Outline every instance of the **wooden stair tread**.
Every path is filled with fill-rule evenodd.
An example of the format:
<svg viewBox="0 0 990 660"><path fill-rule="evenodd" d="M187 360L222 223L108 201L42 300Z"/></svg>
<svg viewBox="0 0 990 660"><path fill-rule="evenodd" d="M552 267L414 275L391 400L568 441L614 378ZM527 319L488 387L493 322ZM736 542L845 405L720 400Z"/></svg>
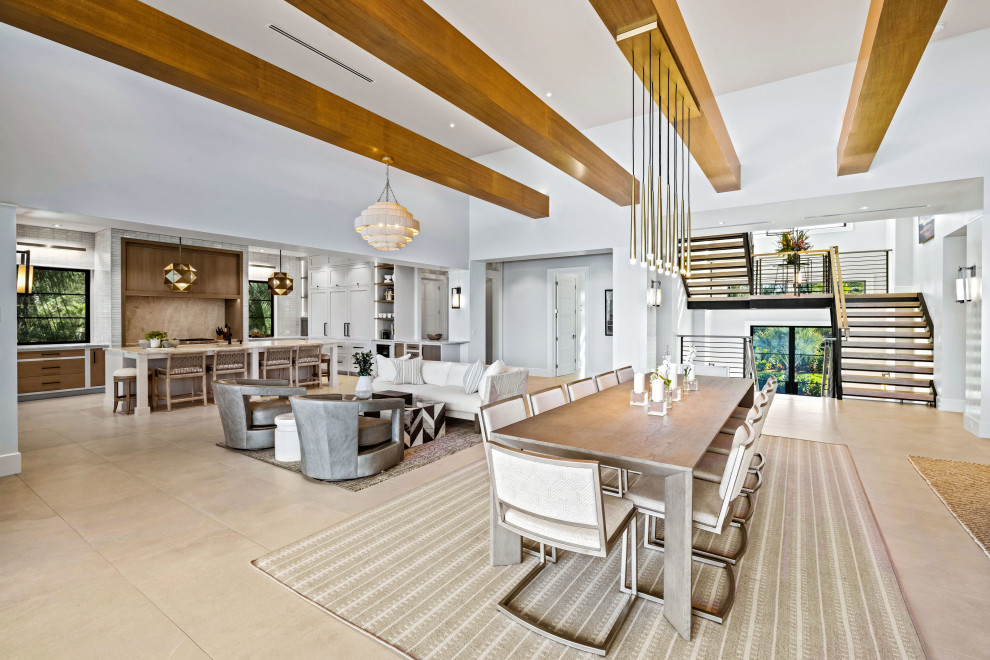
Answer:
<svg viewBox="0 0 990 660"><path fill-rule="evenodd" d="M728 248L733 248L744 249L745 245L745 241L741 238L722 238L714 240L709 240L692 238L691 243L691 247L692 251L696 250L704 250Z"/></svg>
<svg viewBox="0 0 990 660"><path fill-rule="evenodd" d="M932 354L926 355L913 354L905 353L885 353L863 352L844 352L843 357L858 359L900 361L929 362L933 360Z"/></svg>
<svg viewBox="0 0 990 660"><path fill-rule="evenodd" d="M879 349L902 350L933 350L933 343L929 342L872 342L868 341L864 342L852 340L844 340L842 344L843 349L849 348L858 349Z"/></svg>
<svg viewBox="0 0 990 660"><path fill-rule="evenodd" d="M844 355L841 368L842 372L851 371L878 372L901 373L924 374L933 374L933 366L908 365L902 364L888 365L873 363L867 363L847 362Z"/></svg>
<svg viewBox="0 0 990 660"><path fill-rule="evenodd" d="M707 288L703 287L699 290L688 291L691 297L696 297L699 295L724 293L722 294L744 294L748 295L749 293L748 287L735 289L727 288Z"/></svg>
<svg viewBox="0 0 990 660"><path fill-rule="evenodd" d="M927 327L926 321L905 321L901 320L895 321L874 321L850 318L849 323L850 327L874 327L878 328L891 327Z"/></svg>
<svg viewBox="0 0 990 660"><path fill-rule="evenodd" d="M748 278L735 278L699 279L692 277L686 279L686 285L690 288L723 287L734 285L747 285L748 287L749 282Z"/></svg>
<svg viewBox="0 0 990 660"><path fill-rule="evenodd" d="M919 293L864 293L860 294L847 294L848 298L859 301L863 301L876 300L880 301L901 300L913 300L917 301L919 298Z"/></svg>
<svg viewBox="0 0 990 660"><path fill-rule="evenodd" d="M722 278L725 277L748 277L748 272L745 268L739 267L714 268L692 264L692 271L688 279Z"/></svg>
<svg viewBox="0 0 990 660"><path fill-rule="evenodd" d="M932 402L934 401L934 395L930 392L920 392L897 390L865 389L843 387L843 396L852 396L901 400Z"/></svg>
<svg viewBox="0 0 990 660"><path fill-rule="evenodd" d="M901 310L893 311L889 311L874 309L867 310L851 309L846 314L851 318L867 318L871 317L894 318L914 317L923 318L923 313L920 309L916 311L905 311Z"/></svg>
<svg viewBox="0 0 990 660"><path fill-rule="evenodd" d="M898 301L886 303L874 302L852 301L847 301L847 306L851 308L908 308L915 307L920 308L920 302L904 302ZM846 294L848 299L852 294Z"/></svg>
<svg viewBox="0 0 990 660"><path fill-rule="evenodd" d="M877 339L882 338L899 339L903 338L914 339L931 339L930 333L927 329L917 330L913 330L907 329L899 331L896 330L887 332L873 332L855 331L855 328L850 328L849 338L854 339Z"/></svg>
<svg viewBox="0 0 990 660"><path fill-rule="evenodd" d="M921 387L930 389L933 383L932 379L899 377L870 376L860 375L843 374L840 380L844 383L877 384L910 387Z"/></svg>

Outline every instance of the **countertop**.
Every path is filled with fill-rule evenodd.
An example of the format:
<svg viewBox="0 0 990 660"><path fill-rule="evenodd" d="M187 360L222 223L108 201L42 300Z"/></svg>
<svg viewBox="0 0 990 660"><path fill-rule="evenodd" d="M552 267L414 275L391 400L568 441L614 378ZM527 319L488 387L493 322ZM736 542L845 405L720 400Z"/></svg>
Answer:
<svg viewBox="0 0 990 660"><path fill-rule="evenodd" d="M89 343L82 344L80 343L69 343L67 344L45 344L21 345L17 346L17 352L34 351L74 350L92 348L108 348L109 344Z"/></svg>
<svg viewBox="0 0 990 660"><path fill-rule="evenodd" d="M145 348L138 346L111 347L109 351L131 354L166 355L170 353L184 352L214 351L219 349L234 348L245 348L252 350L273 346L290 345L325 345L338 343L332 340L282 339L268 340L259 339L245 343L234 343L229 345L225 342L204 343L196 344L185 344L175 348Z"/></svg>
<svg viewBox="0 0 990 660"><path fill-rule="evenodd" d="M431 345L457 345L470 343L468 340L426 340L382 339L360 339L348 337L349 338L331 338L326 341L336 343L364 343L369 342L393 344L398 343L408 344L409 343Z"/></svg>

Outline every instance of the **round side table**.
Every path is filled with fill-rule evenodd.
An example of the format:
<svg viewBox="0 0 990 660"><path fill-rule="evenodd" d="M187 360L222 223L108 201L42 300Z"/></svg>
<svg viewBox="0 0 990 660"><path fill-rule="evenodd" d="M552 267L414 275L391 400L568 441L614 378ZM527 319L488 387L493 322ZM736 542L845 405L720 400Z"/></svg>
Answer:
<svg viewBox="0 0 990 660"><path fill-rule="evenodd" d="M275 436L275 460L281 462L297 462L301 460L300 445L294 416L290 413L276 416L274 420L276 425Z"/></svg>

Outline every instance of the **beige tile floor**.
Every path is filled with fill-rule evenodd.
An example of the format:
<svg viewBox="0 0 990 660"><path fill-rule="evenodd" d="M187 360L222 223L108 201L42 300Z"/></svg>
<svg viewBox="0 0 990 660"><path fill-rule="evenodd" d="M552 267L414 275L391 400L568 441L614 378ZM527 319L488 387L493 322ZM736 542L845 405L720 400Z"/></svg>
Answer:
<svg viewBox="0 0 990 660"><path fill-rule="evenodd" d="M361 657L392 657L391 652L291 594L249 566L253 559L484 457L478 446L358 493L319 483L213 446L221 431L216 408L189 407L142 418L104 413L99 396L22 403L19 407L19 443L23 456L23 474L0 478L0 655L21 658ZM934 658L985 658L990 644L990 562L911 467L905 456L915 454L990 463L990 440L979 440L962 429L961 416L918 406L777 396L765 429L765 433L849 444L916 620ZM541 389L554 381L532 378L530 389ZM345 378L341 389L353 389L353 382Z"/></svg>

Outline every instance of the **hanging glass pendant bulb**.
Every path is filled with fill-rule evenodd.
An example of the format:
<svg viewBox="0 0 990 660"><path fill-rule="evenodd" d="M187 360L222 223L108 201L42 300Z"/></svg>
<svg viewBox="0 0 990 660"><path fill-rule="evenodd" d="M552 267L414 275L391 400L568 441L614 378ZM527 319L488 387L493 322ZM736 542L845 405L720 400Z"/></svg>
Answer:
<svg viewBox="0 0 990 660"><path fill-rule="evenodd" d="M279 266L278 271L273 273L268 279L268 287L273 295L283 296L287 295L293 291L293 278L286 273L282 271L281 260L281 250L279 250Z"/></svg>
<svg viewBox="0 0 990 660"><path fill-rule="evenodd" d="M406 246L420 232L420 224L407 209L399 204L390 185L389 170L392 160L389 156L382 159L386 164L386 184L376 203L372 204L355 219L355 230L373 247L382 251L396 251Z"/></svg>
<svg viewBox="0 0 990 660"><path fill-rule="evenodd" d="M196 268L189 264L182 263L182 244L180 236L179 241L179 255L177 261L169 264L163 269L165 283L171 291L182 292L188 292L197 279L197 273Z"/></svg>

